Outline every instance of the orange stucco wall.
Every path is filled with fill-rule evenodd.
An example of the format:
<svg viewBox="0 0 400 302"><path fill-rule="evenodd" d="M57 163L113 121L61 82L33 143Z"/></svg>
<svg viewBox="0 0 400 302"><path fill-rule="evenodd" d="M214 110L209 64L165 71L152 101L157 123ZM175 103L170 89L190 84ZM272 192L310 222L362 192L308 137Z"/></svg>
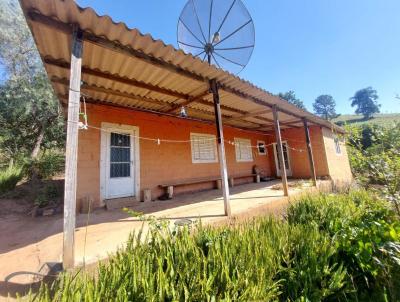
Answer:
<svg viewBox="0 0 400 302"><path fill-rule="evenodd" d="M281 130L282 141L286 141L289 147L289 159L292 172L292 178L307 178L311 176L307 148L306 143L305 132L303 128L291 128L289 129ZM324 146L322 131L321 127L317 126L310 126L310 136L315 167L317 177L329 176L329 172L327 162ZM276 175L276 168L273 148L272 145L269 149L269 159L270 159L273 175ZM276 142L274 135L270 137L270 142Z"/></svg>
<svg viewBox="0 0 400 302"><path fill-rule="evenodd" d="M324 128L322 132L323 132L324 145L327 158L327 161L329 172L331 179L339 183L348 183L352 181L352 174L348 158L348 156L344 139L340 139L340 149L341 151L338 155L336 151L334 139L336 135L329 129Z"/></svg>
<svg viewBox="0 0 400 302"><path fill-rule="evenodd" d="M187 142L183 143L163 143L159 145L153 141L140 139L139 144L140 168L140 192L144 189L151 189L153 198L157 198L164 192L157 186L172 181L211 176L216 176L220 175L219 163L192 163L191 143ZM89 104L87 108L89 126L100 128L103 122L135 126L139 128L139 136L143 137L176 140L190 140L190 133L216 134L215 125L184 119L108 106ZM97 207L102 205L102 199L100 191L100 175L101 133L99 129L90 128L86 130L80 130L79 134L78 157L78 182L77 197L78 203L85 198L91 198ZM328 176L332 170L336 177L341 177L337 171L342 167L347 172L348 166L347 153L343 153L340 159L335 160L330 149L324 146L329 143L327 136L320 127L312 126L310 132L317 176ZM268 146L266 155L259 155L257 149L253 148L253 162L237 162L235 155L235 146L226 142L226 154L228 175L234 175L251 173L254 165L258 166L269 176L276 176L274 155L272 146ZM294 178L305 178L310 177L309 164L306 149L304 130L302 128L282 130L282 138L287 141L290 148L305 150L302 152L290 149L289 156ZM274 133L261 134L229 127L224 127L225 140L232 141L236 138L250 139L253 146L257 145L257 141L261 140L268 144L275 142ZM214 188L214 183L206 183L175 188L174 193ZM251 182L252 178L235 180L235 184L243 182ZM329 159L335 163L329 164ZM348 177L346 172L343 177Z"/></svg>
<svg viewBox="0 0 400 302"><path fill-rule="evenodd" d="M163 193L158 187L158 185L176 180L180 180L210 176L216 176L220 175L219 163L192 163L191 143L163 143L159 145L153 141L141 139L139 143L140 161L140 185L141 191L145 188L151 189L153 197L157 197ZM88 105L87 109L89 126L101 128L101 122L138 126L140 137L156 138L174 140L190 140L190 133L216 134L215 125L195 121L136 111L107 106L93 105ZM91 128L79 131L78 160L78 179L77 200L88 197L94 200L96 205L101 205L100 186L100 130ZM251 173L252 168L255 164L265 171L267 175L271 175L270 162L268 156L258 154L257 150L253 148L253 162L237 162L235 156L235 146L226 143L226 156L229 175L234 175ZM258 140L267 140L267 136L225 126L224 131L225 139L232 141L236 138L242 138L251 139L252 145L256 145ZM180 187L175 188L175 193L213 188L214 184L210 183ZM251 178L234 181L235 183L250 182Z"/></svg>

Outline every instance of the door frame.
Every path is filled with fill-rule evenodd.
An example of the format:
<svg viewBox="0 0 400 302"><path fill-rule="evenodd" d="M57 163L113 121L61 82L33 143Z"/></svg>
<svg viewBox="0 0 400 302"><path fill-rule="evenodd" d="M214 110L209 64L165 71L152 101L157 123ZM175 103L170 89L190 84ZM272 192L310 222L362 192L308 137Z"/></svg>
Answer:
<svg viewBox="0 0 400 302"><path fill-rule="evenodd" d="M131 143L133 150L133 159L134 193L134 198L139 201L140 199L140 156L139 133L139 128L135 126L119 124L114 123L102 122L101 125L101 130L100 157L100 194L101 202L104 203L104 200L107 199L107 189L108 185L107 176L107 165L109 162L107 154L108 142L108 135L110 132L123 133L129 133L131 136Z"/></svg>
<svg viewBox="0 0 400 302"><path fill-rule="evenodd" d="M286 149L288 160L289 169L286 169L286 173L288 177L292 176L292 169L290 157L290 150L288 144L289 143L285 140L286 141L282 141L282 145L285 144L286 144ZM273 147L275 163L276 172L277 176L281 176L280 170L279 169L277 152L276 147L277 143L273 143Z"/></svg>

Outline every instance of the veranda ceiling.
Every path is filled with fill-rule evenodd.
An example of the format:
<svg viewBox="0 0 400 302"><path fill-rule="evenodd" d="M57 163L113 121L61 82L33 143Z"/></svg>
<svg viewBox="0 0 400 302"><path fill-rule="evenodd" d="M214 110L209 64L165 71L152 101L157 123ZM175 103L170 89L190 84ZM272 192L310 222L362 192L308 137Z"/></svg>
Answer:
<svg viewBox="0 0 400 302"><path fill-rule="evenodd" d="M158 40L154 40L150 35L143 35L136 29L130 29L123 23L116 23L108 16L98 16L92 8L81 8L72 0L20 0L22 8L57 96L63 103L67 102L68 91L71 38L73 27L77 26L83 31L82 92L89 97L88 101L176 115L183 104L191 118L214 121L214 111L212 99L208 86L208 80L216 79L220 87L219 91L220 95L223 123L228 125L260 131L269 131L273 128L271 106L276 105L280 111L281 128L298 127L302 125L302 118L306 118L309 122L343 132L343 129L308 112L304 111L272 94L240 78L196 58Z"/></svg>

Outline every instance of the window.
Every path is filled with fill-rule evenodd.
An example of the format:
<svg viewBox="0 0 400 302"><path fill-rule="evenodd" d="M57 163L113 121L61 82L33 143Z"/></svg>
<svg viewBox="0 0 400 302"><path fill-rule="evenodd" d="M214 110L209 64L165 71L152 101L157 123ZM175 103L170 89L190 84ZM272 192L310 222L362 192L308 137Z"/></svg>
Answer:
<svg viewBox="0 0 400 302"><path fill-rule="evenodd" d="M115 133L111 133L110 142L110 178L126 177L130 177L131 160L130 156L131 150L130 136L128 135Z"/></svg>
<svg viewBox="0 0 400 302"><path fill-rule="evenodd" d="M340 139L336 136L335 135L334 140L336 154L341 154Z"/></svg>
<svg viewBox="0 0 400 302"><path fill-rule="evenodd" d="M267 153L266 146L264 141L257 141L257 147L259 156L260 155L266 155Z"/></svg>
<svg viewBox="0 0 400 302"><path fill-rule="evenodd" d="M241 162L246 162L253 161L251 145L251 141L249 139L245 139L235 138L235 145L236 161Z"/></svg>
<svg viewBox="0 0 400 302"><path fill-rule="evenodd" d="M192 162L195 163L213 163L218 161L217 155L216 142L216 135L203 134L191 133L191 140Z"/></svg>

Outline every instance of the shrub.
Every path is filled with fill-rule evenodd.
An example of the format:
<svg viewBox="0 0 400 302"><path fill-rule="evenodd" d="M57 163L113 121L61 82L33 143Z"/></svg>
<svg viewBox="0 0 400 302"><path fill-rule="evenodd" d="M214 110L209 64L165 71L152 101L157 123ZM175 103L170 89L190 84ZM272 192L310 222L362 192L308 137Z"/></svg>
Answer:
<svg viewBox="0 0 400 302"><path fill-rule="evenodd" d="M49 151L42 154L35 160L31 161L27 161L26 165L28 173L28 175L32 178L33 175L41 179L49 179L58 174L62 173L64 170L64 166L65 156L61 152L53 151Z"/></svg>
<svg viewBox="0 0 400 302"><path fill-rule="evenodd" d="M56 185L52 184L47 184L49 185L44 186L39 192L35 200L35 205L42 207L48 206L50 202L53 201L61 195Z"/></svg>
<svg viewBox="0 0 400 302"><path fill-rule="evenodd" d="M359 183L368 188L380 193L385 199L392 203L400 216L400 122L389 127L383 127L374 125L354 126L348 126L346 130L350 133L348 137L349 155L350 163L354 174Z"/></svg>
<svg viewBox="0 0 400 302"><path fill-rule="evenodd" d="M1 171L0 172L0 194L2 194L8 191L10 191L14 189L18 182L22 179L23 175L22 170L20 167L13 166Z"/></svg>
<svg viewBox="0 0 400 302"><path fill-rule="evenodd" d="M373 198L366 192L351 192L347 194L307 196L289 208L286 221L267 217L252 220L244 224L215 228L199 226L193 230L186 228L171 229L156 221L147 236L142 232L131 235L125 249L121 250L106 263L99 265L97 276L93 276L83 273L62 275L51 287L43 285L37 296L39 301L240 301L399 301L399 258L400 222L385 203Z"/></svg>
<svg viewBox="0 0 400 302"><path fill-rule="evenodd" d="M376 295L374 299L377 301L384 300L389 291L394 301L400 300L400 292L393 289L400 288L400 279L391 276L400 269L400 222L395 214L386 203L376 198L368 191L354 191L346 195L321 195L317 197L308 196L288 209L288 223L294 225L312 225L322 233L326 233L332 239L331 244L335 246L335 253L332 258L336 263L340 263L347 269L347 284L353 286L355 298L365 300L372 292Z"/></svg>

